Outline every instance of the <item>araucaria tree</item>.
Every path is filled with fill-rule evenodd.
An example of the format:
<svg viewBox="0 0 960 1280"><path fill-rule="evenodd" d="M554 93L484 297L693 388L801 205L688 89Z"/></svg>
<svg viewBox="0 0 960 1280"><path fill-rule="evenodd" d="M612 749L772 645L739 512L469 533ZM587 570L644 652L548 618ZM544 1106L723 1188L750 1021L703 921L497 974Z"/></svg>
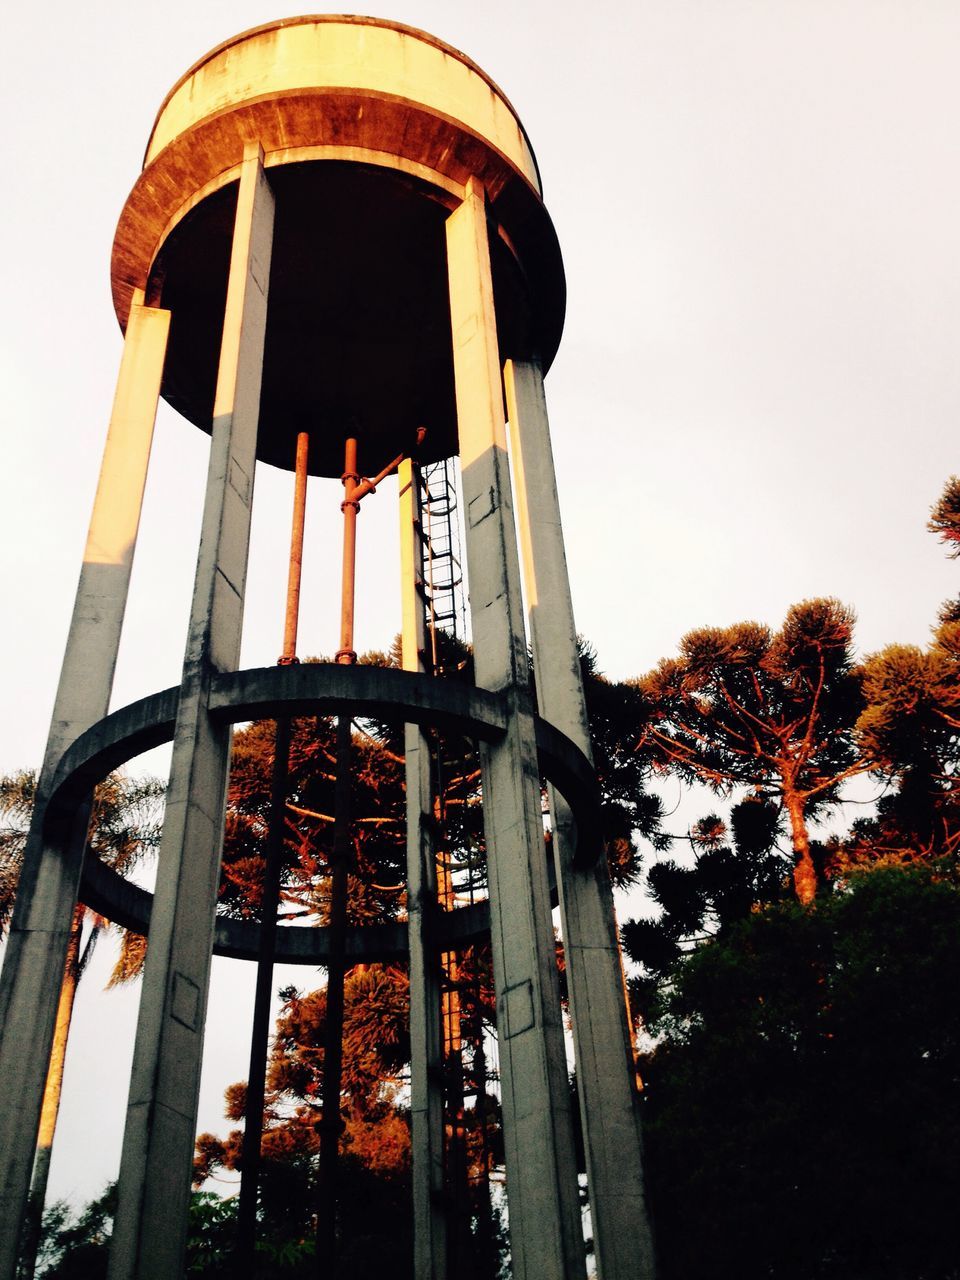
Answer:
<svg viewBox="0 0 960 1280"><path fill-rule="evenodd" d="M931 517L927 525L930 531L936 533L947 547L949 555L953 558L960 558L960 477L952 476L948 481L941 496L931 510Z"/></svg>
<svg viewBox="0 0 960 1280"><path fill-rule="evenodd" d="M891 645L864 663L864 689L868 703L856 726L861 749L875 760L877 772L895 787L880 800L876 818L856 824L848 845L853 852L873 858L893 855L899 860L928 860L956 854L960 846L960 621L942 623L928 649L905 645Z"/></svg>
<svg viewBox="0 0 960 1280"><path fill-rule="evenodd" d="M790 609L779 632L754 622L693 631L681 641L679 657L665 660L637 683L643 700L637 751L650 751L655 766L671 769L686 781L703 783L722 796L743 788L779 803L789 822L794 859L793 877L796 896L804 905L814 901L818 880L808 829L809 819L838 802L841 783L871 766L857 748L853 730L862 706L860 678L852 663L853 612L834 599L806 600Z"/></svg>
<svg viewBox="0 0 960 1280"><path fill-rule="evenodd" d="M960 600L952 599L942 606L932 643L926 650L914 645L893 644L866 659L862 672L866 705L855 728L861 751L873 760L876 772L893 788L881 798L875 818L858 821L842 852L855 862L879 858L928 861L956 855L960 849ZM933 509L928 528L939 535L952 558L960 558L960 478L952 477Z"/></svg>
<svg viewBox="0 0 960 1280"><path fill-rule="evenodd" d="M628 983L633 1013L645 1020L662 983L669 980L680 960L706 941L723 938L730 929L761 906L780 901L787 891L791 859L779 849L781 817L777 804L751 794L732 807L729 824L714 813L694 823L687 837L693 864L684 866L672 860L655 862L646 873L646 891L661 910L657 918L626 919L621 929L621 942L628 956L642 971L631 976Z"/></svg>

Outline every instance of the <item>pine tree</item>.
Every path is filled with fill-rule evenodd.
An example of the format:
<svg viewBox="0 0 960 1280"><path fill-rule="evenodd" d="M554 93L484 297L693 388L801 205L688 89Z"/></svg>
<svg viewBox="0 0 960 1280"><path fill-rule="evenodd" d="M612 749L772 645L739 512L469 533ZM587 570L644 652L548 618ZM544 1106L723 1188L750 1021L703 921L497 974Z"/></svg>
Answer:
<svg viewBox="0 0 960 1280"><path fill-rule="evenodd" d="M856 822L851 837L839 846L836 857L841 866L854 866L879 859L955 859L960 849L960 600L949 600L942 607L931 645L925 649L915 645L891 645L866 659L862 672L865 707L855 727L859 747L888 789L879 802L876 817ZM960 556L960 479L952 476L933 510L928 527L947 545L950 557Z"/></svg>
<svg viewBox="0 0 960 1280"><path fill-rule="evenodd" d="M703 783L723 797L742 787L779 803L788 818L794 857L793 882L798 900L808 905L815 899L818 878L808 828L809 820L839 802L841 782L870 767L857 748L853 730L862 705L859 676L852 663L853 613L833 599L817 599L792 606L779 632L753 622L692 632L681 641L679 658L666 659L636 684L641 697L637 751L649 751L655 762L691 783Z"/></svg>
<svg viewBox="0 0 960 1280"><path fill-rule="evenodd" d="M729 825L714 813L694 823L688 837L693 864L683 865L671 860L655 862L646 875L645 886L650 897L659 909L659 916L626 920L620 930L623 949L640 970L629 979L632 1013L645 1021L663 983L668 982L678 963L704 941L722 937L738 922L747 917L761 905L783 900L793 860L777 846L782 824L777 805L760 797L751 795L732 808Z"/></svg>
<svg viewBox="0 0 960 1280"><path fill-rule="evenodd" d="M952 476L948 481L941 496L931 509L931 517L928 523L928 529L938 535L948 549L948 555L954 558L960 557L960 477Z"/></svg>

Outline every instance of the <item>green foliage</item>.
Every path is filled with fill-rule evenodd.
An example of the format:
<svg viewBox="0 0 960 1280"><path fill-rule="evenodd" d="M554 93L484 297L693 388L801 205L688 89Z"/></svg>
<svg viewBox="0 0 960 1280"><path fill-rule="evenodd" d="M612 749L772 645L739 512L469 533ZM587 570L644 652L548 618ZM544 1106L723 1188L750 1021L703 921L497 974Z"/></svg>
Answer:
<svg viewBox="0 0 960 1280"><path fill-rule="evenodd" d="M960 1181L954 1154L960 1134L960 890L946 869L900 866L853 878L846 891L820 898L815 912L787 902L750 915L690 956L660 993L651 1027L662 1039L644 1065L644 1106L649 1180L663 1280L705 1275L782 1280L950 1280L958 1275L953 1224Z"/></svg>
<svg viewBox="0 0 960 1280"><path fill-rule="evenodd" d="M634 683L608 681L599 670L596 653L581 637L578 642L594 763L601 792L603 835L611 878L617 888L627 888L637 883L641 874L641 859L637 840L646 840L655 849L664 850L670 842L661 830L662 806L659 797L647 789L650 766L648 754L636 751L636 729L642 713L642 695Z"/></svg>
<svg viewBox="0 0 960 1280"><path fill-rule="evenodd" d="M230 1266L236 1227L236 1199L226 1199L210 1193L194 1193L191 1197L188 1219L188 1246L185 1263L185 1272L189 1276L225 1277Z"/></svg>
<svg viewBox="0 0 960 1280"><path fill-rule="evenodd" d="M45 1280L105 1280L116 1204L116 1184L109 1184L103 1194L76 1212L65 1202L56 1202L44 1213L37 1273ZM190 1200L184 1276L201 1280L229 1280L236 1272L235 1244L237 1200L197 1191ZM315 1275L315 1241L295 1236L286 1224L269 1228L257 1246L257 1280L295 1280Z"/></svg>
<svg viewBox="0 0 960 1280"><path fill-rule="evenodd" d="M631 1006L636 1016L646 1019L661 982L669 981L675 967L700 941L719 935L750 914L758 904L776 901L783 897L792 861L775 847L781 824L776 804L752 795L733 807L729 829L718 815L710 815L695 823L688 838L694 862L687 867L668 860L656 863L648 871L645 888L660 910L658 918L628 919L621 928L622 947L642 971L631 986Z"/></svg>
<svg viewBox="0 0 960 1280"><path fill-rule="evenodd" d="M100 1280L107 1275L108 1248L116 1206L116 1184L110 1184L100 1196L76 1213L63 1201L54 1203L44 1212L37 1268L45 1280Z"/></svg>

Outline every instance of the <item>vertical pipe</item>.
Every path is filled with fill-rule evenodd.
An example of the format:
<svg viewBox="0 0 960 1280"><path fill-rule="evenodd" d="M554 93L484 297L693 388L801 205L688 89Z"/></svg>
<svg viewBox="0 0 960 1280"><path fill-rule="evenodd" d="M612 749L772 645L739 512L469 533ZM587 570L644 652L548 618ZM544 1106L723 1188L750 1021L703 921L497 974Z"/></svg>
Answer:
<svg viewBox="0 0 960 1280"><path fill-rule="evenodd" d="M295 662L296 658L305 516L308 470L309 434L301 431L297 437L295 472L295 488L289 564L283 649L280 664Z"/></svg>
<svg viewBox="0 0 960 1280"><path fill-rule="evenodd" d="M288 778L292 725L288 718L276 721L271 791L271 803L260 918L259 948L247 1088L237 1226L237 1258L242 1274L252 1276L256 1235L256 1214L261 1155L267 1053L273 973L276 945L277 914L282 876ZM308 433L297 434L294 499L285 616L283 652L278 662L283 665L295 664L302 566L309 445Z"/></svg>
<svg viewBox="0 0 960 1280"><path fill-rule="evenodd" d="M0 982L0 1077L4 1085L0 1101L0 1278L12 1280L34 1158L37 1131L86 838L88 806L79 814L71 836L53 846L44 837L45 804L60 756L73 740L107 713L136 544L170 323L170 312L143 306L143 292L137 289L128 321L116 390L67 643Z"/></svg>
<svg viewBox="0 0 960 1280"><path fill-rule="evenodd" d="M356 654L353 648L354 638L355 573L356 555L356 523L360 504L352 495L360 480L357 471L357 440L351 437L345 441L345 466L342 478L346 496L341 506L344 517L340 648L336 655L336 662L349 665L356 661Z"/></svg>

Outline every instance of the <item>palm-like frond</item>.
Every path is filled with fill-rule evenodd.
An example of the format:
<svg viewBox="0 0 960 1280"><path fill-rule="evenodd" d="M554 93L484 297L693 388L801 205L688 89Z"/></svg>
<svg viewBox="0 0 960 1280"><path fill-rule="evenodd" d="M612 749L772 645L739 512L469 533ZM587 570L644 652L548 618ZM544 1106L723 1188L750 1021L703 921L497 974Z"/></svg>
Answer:
<svg viewBox="0 0 960 1280"><path fill-rule="evenodd" d="M120 952L107 985L108 990L124 984L141 976L145 962L147 947L147 937L128 929L122 929L121 934Z"/></svg>
<svg viewBox="0 0 960 1280"><path fill-rule="evenodd" d="M158 849L162 827L164 784L153 777L133 778L115 771L95 788L88 837L88 850L118 872L125 873ZM0 778L0 939L4 936L9 924L21 872L23 856L36 794L37 776L35 771L23 770ZM81 960L81 971L89 959L104 921L97 919ZM130 970L129 977L137 976L142 968L142 964ZM116 969L110 985L119 980Z"/></svg>
<svg viewBox="0 0 960 1280"><path fill-rule="evenodd" d="M24 848L35 796L36 776L33 771L20 771L0 778L0 940L4 937L9 924L21 871Z"/></svg>

